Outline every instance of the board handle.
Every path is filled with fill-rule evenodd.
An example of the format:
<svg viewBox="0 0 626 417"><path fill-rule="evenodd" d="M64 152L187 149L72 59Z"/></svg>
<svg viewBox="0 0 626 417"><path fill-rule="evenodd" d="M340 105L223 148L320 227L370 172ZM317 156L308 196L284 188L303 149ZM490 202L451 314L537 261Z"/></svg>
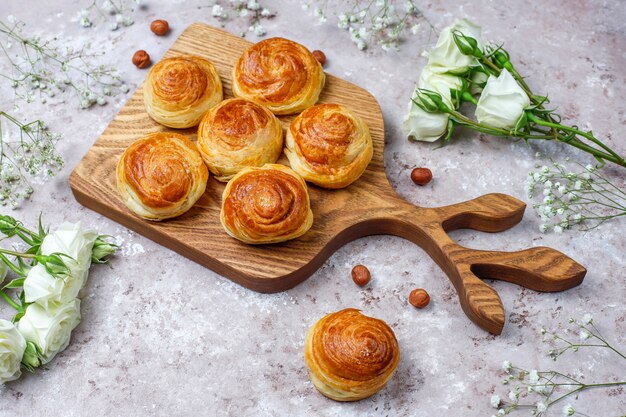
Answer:
<svg viewBox="0 0 626 417"><path fill-rule="evenodd" d="M579 285L583 280L587 270L568 256L554 249L546 247L538 247L512 252L503 252L475 250L454 243L454 246L447 246L445 250L457 271L460 281L456 286L464 311L478 325L491 333L500 334L504 326L505 314L503 305L497 292L482 279L489 279L507 281L539 292L551 292L562 291Z"/></svg>
<svg viewBox="0 0 626 417"><path fill-rule="evenodd" d="M467 316L480 327L494 334L501 334L505 320L505 311L498 292L482 280L491 279L507 281L536 291L549 292L566 290L580 284L586 273L586 269L568 256L556 250L546 247L536 247L514 252L502 252L471 249L460 245L451 239L447 232L456 229L467 228L487 232L497 232L505 230L515 225L522 219L526 205L516 198L503 194L488 194L469 201L437 208L428 209L411 206L411 214L402 217L409 223L395 227L394 234L402 236L420 245L439 265L446 273L456 288L462 308Z"/></svg>
<svg viewBox="0 0 626 417"><path fill-rule="evenodd" d="M444 230L450 231L467 228L487 232L498 232L509 229L521 221L526 207L525 203L509 195L498 193L490 193L468 201L447 206L439 207L434 209Z"/></svg>

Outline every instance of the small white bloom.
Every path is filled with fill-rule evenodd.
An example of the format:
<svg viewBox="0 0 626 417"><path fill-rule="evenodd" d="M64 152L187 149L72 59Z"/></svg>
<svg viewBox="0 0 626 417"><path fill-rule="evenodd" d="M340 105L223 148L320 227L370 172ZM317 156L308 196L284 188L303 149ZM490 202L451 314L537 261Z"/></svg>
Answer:
<svg viewBox="0 0 626 417"><path fill-rule="evenodd" d="M0 318L0 384L18 379L21 375L21 363L26 347L26 341L22 335L12 322Z"/></svg>
<svg viewBox="0 0 626 417"><path fill-rule="evenodd" d="M591 314L587 313L583 315L583 323L588 325L593 323L593 317Z"/></svg>
<svg viewBox="0 0 626 417"><path fill-rule="evenodd" d="M594 172L598 169L597 168L590 164L589 164L585 166L585 169L589 172Z"/></svg>
<svg viewBox="0 0 626 417"><path fill-rule="evenodd" d="M506 360L505 360L502 365L502 369L508 373L512 370L512 364L510 361Z"/></svg>
<svg viewBox="0 0 626 417"><path fill-rule="evenodd" d="M109 12L109 13L114 11L114 6L111 1L112 0L104 0L104 1L101 6L101 7L104 11Z"/></svg>
<svg viewBox="0 0 626 417"><path fill-rule="evenodd" d="M539 378L538 371L534 369L530 371L529 376L529 382L532 384L537 384L539 380Z"/></svg>
<svg viewBox="0 0 626 417"><path fill-rule="evenodd" d="M367 44L366 42L362 40L358 40L357 44L357 48L360 50L363 50L367 48Z"/></svg>
<svg viewBox="0 0 626 417"><path fill-rule="evenodd" d="M419 31L421 26L419 25L421 24L414 24L410 29L410 30L413 35L417 35L417 34Z"/></svg>
<svg viewBox="0 0 626 417"><path fill-rule="evenodd" d="M500 406L501 400L499 396L497 395L493 395L490 399L490 403L493 408L497 408Z"/></svg>
<svg viewBox="0 0 626 417"><path fill-rule="evenodd" d="M85 27L90 27L92 24L89 18L87 17L82 17L80 20L80 24L81 26L87 28Z"/></svg>
<svg viewBox="0 0 626 417"><path fill-rule="evenodd" d="M260 4L255 0L249 0L247 4L247 8L250 10L254 10L252 11L258 10L261 8Z"/></svg>
<svg viewBox="0 0 626 417"><path fill-rule="evenodd" d="M17 22L17 18L13 15L8 15L7 17L7 21L12 24L15 24Z"/></svg>
<svg viewBox="0 0 626 417"><path fill-rule="evenodd" d="M130 89L126 84L122 84L120 88L120 89L123 93L127 93Z"/></svg>
<svg viewBox="0 0 626 417"><path fill-rule="evenodd" d="M582 182L579 180L577 180L574 185L574 189L576 190L580 190L582 187Z"/></svg>
<svg viewBox="0 0 626 417"><path fill-rule="evenodd" d="M582 340L586 340L591 338L593 336L587 330L583 329L579 332L579 338Z"/></svg>
<svg viewBox="0 0 626 417"><path fill-rule="evenodd" d="M498 409L498 416L502 416L506 415L506 411L504 409L500 409L499 411Z"/></svg>
<svg viewBox="0 0 626 417"><path fill-rule="evenodd" d="M530 104L530 99L526 93L508 71L505 68L497 78L490 76L484 89L478 101L475 113L478 122L485 125L498 128L511 129L515 127L522 116L524 111Z"/></svg>
<svg viewBox="0 0 626 417"><path fill-rule="evenodd" d="M539 228L539 229L542 233L546 233L549 229L549 226L546 224L541 224Z"/></svg>
<svg viewBox="0 0 626 417"><path fill-rule="evenodd" d="M508 395L510 401L514 403L517 403L519 399L519 393L515 391L510 391Z"/></svg>
<svg viewBox="0 0 626 417"><path fill-rule="evenodd" d="M547 406L544 402L540 401L536 403L536 409L537 413L542 413L546 411L547 410Z"/></svg>
<svg viewBox="0 0 626 417"><path fill-rule="evenodd" d="M303 3L301 7L302 7L302 9L306 11L307 10L311 7L310 6L308 3Z"/></svg>
<svg viewBox="0 0 626 417"><path fill-rule="evenodd" d="M124 19L124 15L120 14L116 14L115 18L116 22L121 23L122 23Z"/></svg>
<svg viewBox="0 0 626 417"><path fill-rule="evenodd" d="M266 34L266 32L262 25L258 24L256 26L255 24L254 32L256 36L262 36Z"/></svg>
<svg viewBox="0 0 626 417"><path fill-rule="evenodd" d="M563 228L561 226L557 225L558 226L554 226L554 232L558 234L564 233L563 232Z"/></svg>
<svg viewBox="0 0 626 417"><path fill-rule="evenodd" d="M222 6L216 4L212 7L212 11L211 13L213 17L221 17L222 15L223 10Z"/></svg>
<svg viewBox="0 0 626 417"><path fill-rule="evenodd" d="M119 24L116 22L110 22L108 26L108 27L111 31L115 31L116 30L119 28Z"/></svg>
<svg viewBox="0 0 626 417"><path fill-rule="evenodd" d="M263 8L263 10L261 12L261 16L265 17L269 17L271 15L271 11L267 8Z"/></svg>
<svg viewBox="0 0 626 417"><path fill-rule="evenodd" d="M569 404L567 404L567 405L563 407L563 415L566 416L570 416L574 415L575 411L575 409Z"/></svg>
<svg viewBox="0 0 626 417"><path fill-rule="evenodd" d="M567 190L565 186L563 185L562 185L558 187L558 192L561 194L565 194Z"/></svg>
<svg viewBox="0 0 626 417"><path fill-rule="evenodd" d="M57 353L63 350L68 346L72 330L80 323L80 299L75 299L66 304L50 304L46 310L38 304L32 304L27 307L25 314L18 322L17 327L20 332L28 342L32 342L40 348L42 355L42 363L45 364L52 360Z"/></svg>
<svg viewBox="0 0 626 417"><path fill-rule="evenodd" d="M122 24L125 26L130 26L134 24L134 19L130 16L125 16L122 21Z"/></svg>
<svg viewBox="0 0 626 417"><path fill-rule="evenodd" d="M102 106L106 104L107 102L105 98L103 97L98 97L97 100L97 104L101 105Z"/></svg>
<svg viewBox="0 0 626 417"><path fill-rule="evenodd" d="M548 181L547 181L543 184L544 188L548 189L552 188L553 184L549 179Z"/></svg>

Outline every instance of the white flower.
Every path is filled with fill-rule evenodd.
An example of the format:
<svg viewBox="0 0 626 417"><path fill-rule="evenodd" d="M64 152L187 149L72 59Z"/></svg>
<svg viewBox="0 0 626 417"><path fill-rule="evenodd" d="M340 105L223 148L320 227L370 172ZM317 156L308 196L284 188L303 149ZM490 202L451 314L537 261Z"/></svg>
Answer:
<svg viewBox="0 0 626 417"><path fill-rule="evenodd" d="M215 4L212 8L212 12L211 12L213 17L221 17L222 15L223 9L221 5Z"/></svg>
<svg viewBox="0 0 626 417"><path fill-rule="evenodd" d="M418 82L418 88L434 91L446 98L450 96L450 90L462 90L463 82L460 77L452 75L438 73L434 71L432 66L429 64L424 67L421 73Z"/></svg>
<svg viewBox="0 0 626 417"><path fill-rule="evenodd" d="M565 194L565 193L567 190L565 186L563 185L562 185L558 187L558 192L561 194Z"/></svg>
<svg viewBox="0 0 626 417"><path fill-rule="evenodd" d="M587 313L588 314L584 314L583 319L583 323L588 325L593 323L593 317L591 314ZM0 275L1 277L1 273Z"/></svg>
<svg viewBox="0 0 626 417"><path fill-rule="evenodd" d="M65 304L49 304L48 309L45 309L38 304L32 304L27 307L25 314L18 322L17 328L27 341L32 342L40 349L42 356L42 364L45 364L52 360L57 353L63 350L68 346L72 330L80 323L80 299L75 299L70 302Z"/></svg>
<svg viewBox="0 0 626 417"><path fill-rule="evenodd" d="M270 16L271 15L271 11L269 9L265 8L261 10L261 16L266 17Z"/></svg>
<svg viewBox="0 0 626 417"><path fill-rule="evenodd" d="M511 129L516 126L525 109L530 105L530 100L528 96L509 72L504 68L498 78L490 76L484 89L478 101L475 115L479 123L498 128Z"/></svg>
<svg viewBox="0 0 626 417"><path fill-rule="evenodd" d="M529 382L532 384L537 384L539 380L539 378L538 371L534 369L530 371L529 376Z"/></svg>
<svg viewBox="0 0 626 417"><path fill-rule="evenodd" d="M480 71L476 71L472 73L470 88L470 93L473 95L479 94L482 90L488 79L488 75L485 73Z"/></svg>
<svg viewBox="0 0 626 417"><path fill-rule="evenodd" d="M92 251L94 243L98 236L97 231L81 228L80 222L75 224L65 222L55 230L47 234L44 238L41 245L41 254L48 255L55 253L62 253L67 255L73 259L62 258L70 269L70 273L77 279L82 279L83 283L86 278L91 262ZM82 274L85 277L81 278Z"/></svg>
<svg viewBox="0 0 626 417"><path fill-rule="evenodd" d="M21 376L21 370L20 366L26 347L26 341L22 335L10 321L0 319L0 384L17 379Z"/></svg>
<svg viewBox="0 0 626 417"><path fill-rule="evenodd" d="M106 0L102 3L101 7L103 10L110 13L111 12L114 10L114 6L111 1L112 0Z"/></svg>
<svg viewBox="0 0 626 417"><path fill-rule="evenodd" d="M575 411L575 409L569 404L567 404L567 405L563 407L563 415L566 416L570 416L574 415Z"/></svg>
<svg viewBox="0 0 626 417"><path fill-rule="evenodd" d="M265 35L266 32L262 25L258 24L254 26L254 32L256 36L261 36Z"/></svg>
<svg viewBox="0 0 626 417"><path fill-rule="evenodd" d="M420 29L420 24L413 24L415 25L411 26L410 30L413 35L417 35Z"/></svg>
<svg viewBox="0 0 626 417"><path fill-rule="evenodd" d="M554 232L558 234L562 233L563 232L563 228L564 227L556 225L558 226L554 226Z"/></svg>
<svg viewBox="0 0 626 417"><path fill-rule="evenodd" d="M429 53L429 63L435 67L437 72L461 74L467 72L469 68L478 65L476 58L462 54L454 41L453 32L458 31L465 35L476 39L478 43L478 47L482 49L481 28L475 24L465 19L460 20L455 20L454 24L442 30L436 45Z"/></svg>
<svg viewBox="0 0 626 417"><path fill-rule="evenodd" d="M17 22L17 18L13 15L8 15L7 17L7 21L12 24L15 24Z"/></svg>
<svg viewBox="0 0 626 417"><path fill-rule="evenodd" d="M502 365L502 369L508 373L512 370L512 364L510 361L506 360L505 360Z"/></svg>
<svg viewBox="0 0 626 417"><path fill-rule="evenodd" d="M425 111L411 101L409 104L409 110L403 121L403 127L408 137L418 141L434 142L446 133L448 126L449 115L446 113L431 113ZM442 96L446 102L446 96L442 95Z"/></svg>
<svg viewBox="0 0 626 417"><path fill-rule="evenodd" d="M539 226L539 230L543 233L545 233L549 230L549 226L546 224L542 224Z"/></svg>
<svg viewBox="0 0 626 417"><path fill-rule="evenodd" d="M540 401L536 403L536 409L537 413L542 413L546 411L547 410L547 406L544 402Z"/></svg>
<svg viewBox="0 0 626 417"><path fill-rule="evenodd" d="M579 336L581 340L586 340L591 338L593 336L588 331L583 329L579 332Z"/></svg>
<svg viewBox="0 0 626 417"><path fill-rule="evenodd" d="M514 403L517 403L519 399L519 393L515 391L510 391L508 395L509 399Z"/></svg>
<svg viewBox="0 0 626 417"><path fill-rule="evenodd" d="M490 399L490 403L493 408L498 408L501 402L501 400L499 396L497 395L493 395Z"/></svg>
<svg viewBox="0 0 626 417"><path fill-rule="evenodd" d="M598 169L597 168L590 164L587 164L585 167L585 169L589 172L594 172Z"/></svg>
<svg viewBox="0 0 626 417"><path fill-rule="evenodd" d="M250 10L259 10L261 7L259 3L255 0L249 0L247 4L247 8Z"/></svg>
<svg viewBox="0 0 626 417"><path fill-rule="evenodd" d="M34 302L40 304L44 309L48 307L49 302L67 303L74 299L84 284L86 278L86 274L71 274L63 278L57 278L48 273L42 264L36 264L28 273L24 281L24 294L26 302L30 303Z"/></svg>
<svg viewBox="0 0 626 417"><path fill-rule="evenodd" d="M92 24L89 18L85 16L80 18L80 25L83 27L90 27Z"/></svg>

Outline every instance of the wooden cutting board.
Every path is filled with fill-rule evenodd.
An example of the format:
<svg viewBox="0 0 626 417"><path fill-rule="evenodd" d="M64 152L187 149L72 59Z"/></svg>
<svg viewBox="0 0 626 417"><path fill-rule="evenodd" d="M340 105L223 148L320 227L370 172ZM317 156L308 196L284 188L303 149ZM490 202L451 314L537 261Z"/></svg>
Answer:
<svg viewBox="0 0 626 417"><path fill-rule="evenodd" d="M355 110L369 125L374 145L374 157L363 177L345 189L330 191L309 185L314 221L313 228L302 237L282 244L254 246L244 244L228 236L220 224L219 213L224 185L210 177L206 193L190 211L178 218L162 222L150 222L136 217L125 207L116 190L115 168L120 156L129 144L149 133L169 130L150 119L144 109L141 85L108 126L70 176L70 185L76 198L80 203L248 288L262 292L283 291L307 279L336 250L349 241L368 235L389 234L403 237L421 246L446 273L456 287L461 305L467 316L485 330L499 335L504 324L504 309L496 291L481 280L485 278L505 280L539 291L560 291L580 284L586 272L585 268L558 251L543 246L512 253L474 250L460 246L447 235L446 231L468 228L495 233L510 228L521 220L525 207L521 201L504 194L488 194L470 201L439 208L421 208L408 203L397 195L387 180L383 164L384 130L383 117L376 99L364 89L328 74L319 102L343 104ZM223 82L225 99L231 97L231 71L237 59L251 43L239 37L204 24L192 24L176 41L165 57L187 54L199 55L213 62ZM196 128L179 131L196 141ZM283 126L287 128L294 116L280 116Z"/></svg>

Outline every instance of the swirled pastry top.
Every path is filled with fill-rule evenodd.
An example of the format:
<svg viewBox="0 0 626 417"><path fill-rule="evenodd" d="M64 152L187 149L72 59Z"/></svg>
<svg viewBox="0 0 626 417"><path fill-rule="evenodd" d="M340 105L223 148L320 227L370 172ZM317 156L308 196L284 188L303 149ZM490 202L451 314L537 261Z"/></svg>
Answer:
<svg viewBox="0 0 626 417"><path fill-rule="evenodd" d="M285 153L289 160L291 167L308 181L320 186L333 189L345 187L355 181L362 175L373 156L373 145L368 126L358 115L346 107L338 104L320 104L307 109L293 120L287 132Z"/></svg>
<svg viewBox="0 0 626 417"><path fill-rule="evenodd" d="M280 115L297 113L315 104L324 85L325 75L321 65L307 48L295 42L282 38L271 38L262 41L248 48L239 59L233 70L233 94L265 105L273 112Z"/></svg>
<svg viewBox="0 0 626 417"><path fill-rule="evenodd" d="M191 208L204 192L208 178L208 171L194 143L181 134L168 132L161 132L148 135L132 143L121 156L117 166L117 185L121 196L128 208L141 217L152 220L160 220L177 216Z"/></svg>
<svg viewBox="0 0 626 417"><path fill-rule="evenodd" d="M310 202L306 184L300 176L288 167L277 164L267 164L260 168L249 167L242 170L229 181L224 191L220 216L221 223L228 234L237 239L250 244L275 243L297 238L309 230L313 222L313 214L310 208Z"/></svg>
<svg viewBox="0 0 626 417"><path fill-rule="evenodd" d="M216 69L208 60L195 56L181 56L164 59L156 64L150 71L143 88L144 98L147 113L157 122L166 126L174 128L187 128L197 125L205 112L221 101L223 97L222 84Z"/></svg>
<svg viewBox="0 0 626 417"><path fill-rule="evenodd" d="M358 309L349 308L325 316L309 329L305 343L305 360L313 383L320 392L330 398L340 401L353 401L368 397L378 391L392 377L400 358L400 350L393 331L384 321L362 315Z"/></svg>
<svg viewBox="0 0 626 417"><path fill-rule="evenodd" d="M283 146L283 136L282 125L273 113L263 106L248 100L239 98L233 98L222 102L207 112L200 123L198 131L198 147L211 172L221 181L227 181L238 172L246 166L253 166L260 167L267 163L274 163L280 156Z"/></svg>

